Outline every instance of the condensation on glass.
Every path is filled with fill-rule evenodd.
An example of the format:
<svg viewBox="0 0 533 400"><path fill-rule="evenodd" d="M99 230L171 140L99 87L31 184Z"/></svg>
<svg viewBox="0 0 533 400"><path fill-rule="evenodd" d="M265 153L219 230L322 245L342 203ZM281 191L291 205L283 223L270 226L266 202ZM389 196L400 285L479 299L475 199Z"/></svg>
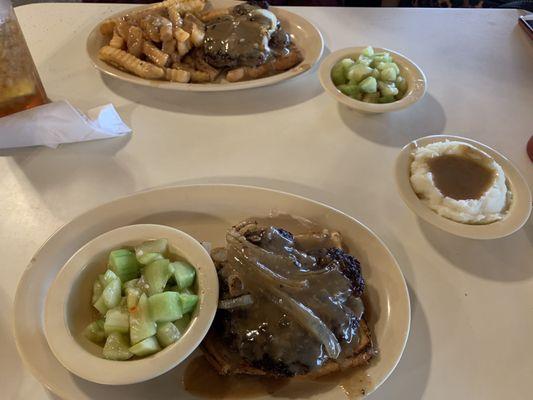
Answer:
<svg viewBox="0 0 533 400"><path fill-rule="evenodd" d="M48 101L37 71L19 25L13 10L10 0L0 0L0 117L44 104Z"/></svg>

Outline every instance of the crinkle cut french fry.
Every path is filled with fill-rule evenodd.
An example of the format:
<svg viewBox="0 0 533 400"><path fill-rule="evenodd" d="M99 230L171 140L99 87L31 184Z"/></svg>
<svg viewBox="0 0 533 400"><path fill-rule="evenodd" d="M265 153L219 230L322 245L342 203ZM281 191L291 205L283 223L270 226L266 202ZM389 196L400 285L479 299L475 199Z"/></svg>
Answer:
<svg viewBox="0 0 533 400"><path fill-rule="evenodd" d="M183 83L187 83L190 81L191 77L191 73L188 71L181 69L167 68L166 71L166 79L170 81Z"/></svg>
<svg viewBox="0 0 533 400"><path fill-rule="evenodd" d="M169 18L172 23L174 27L181 27L183 23L183 20L181 16L177 7L177 4L173 4L167 5L167 11Z"/></svg>
<svg viewBox="0 0 533 400"><path fill-rule="evenodd" d="M125 43L124 40L119 34L116 28L114 29L113 35L109 43L109 46L119 49L121 49L123 48Z"/></svg>
<svg viewBox="0 0 533 400"><path fill-rule="evenodd" d="M162 44L162 48L161 51L169 55L170 56L173 54L175 54L177 49L176 44L177 46L177 41L174 39L166 41L165 40Z"/></svg>
<svg viewBox="0 0 533 400"><path fill-rule="evenodd" d="M208 73L202 71L194 70L192 71L191 72L191 81L197 83L205 83L210 82L210 77Z"/></svg>
<svg viewBox="0 0 533 400"><path fill-rule="evenodd" d="M99 52L99 58L104 61L117 66L130 72L140 77L148 79L160 79L165 77L165 70L162 68L147 62L141 60L130 54L125 51L108 46L103 46Z"/></svg>
<svg viewBox="0 0 533 400"><path fill-rule="evenodd" d="M101 34L105 36L112 35L115 27L116 25L116 21L112 19L108 19L108 20L103 21L100 25L99 29Z"/></svg>
<svg viewBox="0 0 533 400"><path fill-rule="evenodd" d="M189 39L190 35L188 32L183 29L178 27L174 31L174 36L178 42L178 43L187 41Z"/></svg>
<svg viewBox="0 0 533 400"><path fill-rule="evenodd" d="M164 40L171 40L173 33L173 27L172 22L163 16L149 14L142 18L140 22L141 27L150 40L154 42L160 42Z"/></svg>
<svg viewBox="0 0 533 400"><path fill-rule="evenodd" d="M243 80L245 77L245 69L242 67L234 69L228 71L226 75L226 80L230 82L237 82Z"/></svg>
<svg viewBox="0 0 533 400"><path fill-rule="evenodd" d="M136 26L130 26L128 31L127 46L128 52L136 57L140 57L143 52L143 47L144 39L142 30Z"/></svg>
<svg viewBox="0 0 533 400"><path fill-rule="evenodd" d="M146 40L143 44L143 52L148 58L151 61L156 65L160 67L164 67L167 63L169 59L169 55L163 52L150 42Z"/></svg>
<svg viewBox="0 0 533 400"><path fill-rule="evenodd" d="M275 59L271 62L274 71L284 71L289 69L301 62L303 58L299 50L295 48L291 48L288 54L279 57Z"/></svg>

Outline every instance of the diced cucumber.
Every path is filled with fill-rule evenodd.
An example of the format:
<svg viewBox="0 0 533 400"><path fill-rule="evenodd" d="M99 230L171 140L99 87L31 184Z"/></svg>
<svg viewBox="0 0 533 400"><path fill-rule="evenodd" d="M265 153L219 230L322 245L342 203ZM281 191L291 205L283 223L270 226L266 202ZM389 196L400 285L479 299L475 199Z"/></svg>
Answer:
<svg viewBox="0 0 533 400"><path fill-rule="evenodd" d="M168 239L156 239L158 240L147 241L136 247L135 248L135 254L137 258L139 258L147 254L152 253L158 253L164 256L168 251ZM139 262L144 263L139 260Z"/></svg>
<svg viewBox="0 0 533 400"><path fill-rule="evenodd" d="M99 275L99 278L100 282L104 288L108 285L111 281L119 279L119 278L114 272L109 269L107 269L104 275Z"/></svg>
<svg viewBox="0 0 533 400"><path fill-rule="evenodd" d="M140 289L135 287L129 287L125 289L126 293L126 305L128 309L129 310L137 306L138 301L142 293Z"/></svg>
<svg viewBox="0 0 533 400"><path fill-rule="evenodd" d="M354 85L344 84L345 85L340 85L336 88L344 94L350 97L355 98L358 96L360 91L358 86Z"/></svg>
<svg viewBox="0 0 533 400"><path fill-rule="evenodd" d="M395 101L396 100L394 96L383 96L378 99L379 104L380 103L390 103Z"/></svg>
<svg viewBox="0 0 533 400"><path fill-rule="evenodd" d="M398 76L396 79L396 85L399 91L401 92L405 92L407 89L407 84L406 80L402 76Z"/></svg>
<svg viewBox="0 0 533 400"><path fill-rule="evenodd" d="M97 303L96 302L100 297L101 296L104 289L104 287L100 281L99 279L98 279L94 281L93 288L91 304Z"/></svg>
<svg viewBox="0 0 533 400"><path fill-rule="evenodd" d="M140 272L140 266L136 258L134 253L128 250L122 249L118 249L120 250L115 250L110 253L108 263L110 269L119 277L122 282L128 281L138 277Z"/></svg>
<svg viewBox="0 0 533 400"><path fill-rule="evenodd" d="M363 50L361 54L366 57L372 57L374 55L374 51L372 47L370 45Z"/></svg>
<svg viewBox="0 0 533 400"><path fill-rule="evenodd" d="M193 294L179 293L179 297L183 314L185 314L194 310L198 301L198 296Z"/></svg>
<svg viewBox="0 0 533 400"><path fill-rule="evenodd" d="M396 72L393 67L389 67L384 69L381 71L381 79L385 81L393 82L396 80L397 76Z"/></svg>
<svg viewBox="0 0 533 400"><path fill-rule="evenodd" d="M162 259L164 258L162 254L158 253L146 253L141 256L137 256L137 260L143 265L147 265L157 260Z"/></svg>
<svg viewBox="0 0 533 400"><path fill-rule="evenodd" d="M357 63L359 63L368 66L372 63L372 58L365 56L362 53L357 59Z"/></svg>
<svg viewBox="0 0 533 400"><path fill-rule="evenodd" d="M110 334L111 332L128 333L129 329L129 313L119 307L108 310L105 316L104 330L106 334Z"/></svg>
<svg viewBox="0 0 533 400"><path fill-rule="evenodd" d="M366 93L375 93L377 90L377 82L375 78L371 76L364 79L359 85L360 90Z"/></svg>
<svg viewBox="0 0 533 400"><path fill-rule="evenodd" d="M362 101L369 103L378 103L378 100L380 96L378 92L374 93L367 93L363 96Z"/></svg>
<svg viewBox="0 0 533 400"><path fill-rule="evenodd" d="M188 263L184 261L177 261L172 263L172 267L174 268L174 275L177 285L180 289L184 289L191 286L195 280L196 271L194 267Z"/></svg>
<svg viewBox="0 0 533 400"><path fill-rule="evenodd" d="M148 286L147 289L147 293L151 296L158 293L161 293L165 287L169 278L173 274L174 270L170 263L166 258L161 260L157 260L148 265L144 268L143 273L144 280Z"/></svg>
<svg viewBox="0 0 533 400"><path fill-rule="evenodd" d="M390 83L390 84L380 81L378 84L378 88L382 96L394 96L398 94L398 92L399 92L394 83Z"/></svg>
<svg viewBox="0 0 533 400"><path fill-rule="evenodd" d="M134 355L129 350L129 344L126 336L120 333L116 332L112 332L107 338L103 350L103 357L110 360L115 360L120 361L127 360Z"/></svg>
<svg viewBox="0 0 533 400"><path fill-rule="evenodd" d="M371 75L373 71L373 69L363 64L356 64L350 68L347 74L348 79L351 84L355 84L358 83L366 77Z"/></svg>
<svg viewBox="0 0 533 400"><path fill-rule="evenodd" d="M373 71L371 75L373 77L377 80L380 79L381 73L378 69L373 69Z"/></svg>
<svg viewBox="0 0 533 400"><path fill-rule="evenodd" d="M390 62L389 64L390 68L391 66L395 71L398 76L400 74L400 70L397 64L393 62Z"/></svg>
<svg viewBox="0 0 533 400"><path fill-rule="evenodd" d="M122 284L122 288L125 293L126 291L126 289L129 288L138 288L138 285L139 279L133 279L128 281L127 281Z"/></svg>
<svg viewBox="0 0 533 400"><path fill-rule="evenodd" d="M132 346L129 349L130 352L137 356L142 357L155 353L161 350L161 348L155 336L151 336Z"/></svg>
<svg viewBox="0 0 533 400"><path fill-rule="evenodd" d="M373 58L373 60L371 66L377 66L380 62L384 62L387 63L392 62L392 58L388 52L380 52L378 53L374 53Z"/></svg>
<svg viewBox="0 0 533 400"><path fill-rule="evenodd" d="M190 323L191 319L190 315L186 313L183 317L176 321L174 321L174 324L180 333L181 337L186 331Z"/></svg>
<svg viewBox="0 0 533 400"><path fill-rule="evenodd" d="M333 84L337 86L343 84L347 82L347 79L345 78L344 67L339 63L335 65L334 65L331 71L331 77Z"/></svg>
<svg viewBox="0 0 533 400"><path fill-rule="evenodd" d="M169 322L174 321L182 317L183 313L182 309L181 294L177 292L168 291L162 293L156 294L148 298L149 309L152 317L155 322Z"/></svg>
<svg viewBox="0 0 533 400"><path fill-rule="evenodd" d="M150 314L148 303L148 297L143 293L140 297L137 306L130 310L130 335L131 343L135 344L148 337L155 335L156 331L156 325Z"/></svg>
<svg viewBox="0 0 533 400"><path fill-rule="evenodd" d="M94 306L102 316L105 315L108 310L108 308L105 303L103 295L94 303L93 307Z"/></svg>
<svg viewBox="0 0 533 400"><path fill-rule="evenodd" d="M177 327L171 322L166 322L157 324L157 331L156 335L159 342L164 348L175 342L180 338L181 334Z"/></svg>
<svg viewBox="0 0 533 400"><path fill-rule="evenodd" d="M119 305L121 300L121 284L118 279L114 279L105 287L102 294L105 304L109 308L113 308Z"/></svg>
<svg viewBox="0 0 533 400"><path fill-rule="evenodd" d="M104 342L106 335L104 329L104 320L98 320L89 324L85 329L83 333L86 338L92 342L98 344Z"/></svg>

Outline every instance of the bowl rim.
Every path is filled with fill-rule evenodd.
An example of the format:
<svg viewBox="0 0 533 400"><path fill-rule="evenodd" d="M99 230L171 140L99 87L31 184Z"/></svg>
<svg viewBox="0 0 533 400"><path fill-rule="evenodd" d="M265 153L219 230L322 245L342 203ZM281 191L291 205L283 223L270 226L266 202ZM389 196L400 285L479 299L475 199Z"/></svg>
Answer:
<svg viewBox="0 0 533 400"><path fill-rule="evenodd" d="M505 156L488 146L475 140L455 135L430 135L413 140L402 148L397 157L395 165L395 174L397 189L404 203L419 217L425 221L449 233L459 236L472 239L496 239L510 235L520 229L527 221L531 212L532 195L526 181L517 168ZM492 157L503 169L513 197L508 213L502 220L486 224L464 224L441 216L428 207L416 194L411 185L409 167L412 160L412 153L415 147L437 142L441 142L446 140L463 142L470 145Z"/></svg>
<svg viewBox="0 0 533 400"><path fill-rule="evenodd" d="M51 285L45 298L43 330L50 349L61 364L72 373L82 378L96 383L110 385L122 385L142 382L156 377L168 371L186 359L199 345L209 330L215 315L218 303L218 278L214 264L208 252L195 238L180 230L169 226L154 224L136 224L123 226L106 232L92 239L76 251L66 262L60 270ZM196 314L192 319L186 332L177 342L148 357L133 360L121 361L108 360L91 354L76 341L68 325L67 318L67 309L73 284L95 256L104 250L162 237L168 239L169 245L175 248L177 252L195 266L197 275L199 301Z"/></svg>
<svg viewBox="0 0 533 400"><path fill-rule="evenodd" d="M356 46L337 50L328 55L321 63L319 69L319 77L321 84L327 93L341 103L353 109L370 113L381 113L399 110L410 106L418 101L425 95L427 88L427 79L420 67L407 57L400 53L386 48L372 46L374 50L380 52L385 51L393 55L395 61L403 71L406 80L408 84L408 90L404 97L391 103L382 104L368 103L359 100L353 99L342 93L336 88L331 79L331 70L336 63L342 59L348 56L361 53L367 46Z"/></svg>

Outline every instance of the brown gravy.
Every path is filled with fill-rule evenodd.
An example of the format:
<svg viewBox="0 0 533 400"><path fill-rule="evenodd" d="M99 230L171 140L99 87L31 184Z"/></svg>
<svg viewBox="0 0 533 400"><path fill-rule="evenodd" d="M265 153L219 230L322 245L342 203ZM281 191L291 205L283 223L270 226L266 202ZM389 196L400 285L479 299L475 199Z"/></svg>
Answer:
<svg viewBox="0 0 533 400"><path fill-rule="evenodd" d="M184 388L190 393L201 398L212 399L246 399L272 395L276 397L295 398L305 398L332 390L338 387L343 391L346 400L357 400L362 398L371 385L370 379L365 372L366 368L357 368L330 374L316 379L300 378L288 378L280 379L254 376L238 375L220 376L211 366L203 355L194 359L188 364L183 377Z"/></svg>
<svg viewBox="0 0 533 400"><path fill-rule="evenodd" d="M489 168L481 161L475 160L469 157L458 155L448 155L436 156L428 161L430 171L433 175L433 180L435 185L444 196L452 198L456 200L479 199L490 187L493 183L495 178L495 172Z"/></svg>

